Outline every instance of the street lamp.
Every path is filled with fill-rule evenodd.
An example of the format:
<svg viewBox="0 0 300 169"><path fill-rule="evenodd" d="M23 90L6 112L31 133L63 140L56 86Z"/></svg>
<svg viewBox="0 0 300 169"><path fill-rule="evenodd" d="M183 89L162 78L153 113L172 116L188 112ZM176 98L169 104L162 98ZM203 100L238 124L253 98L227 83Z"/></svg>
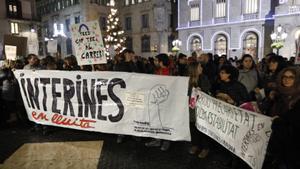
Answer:
<svg viewBox="0 0 300 169"><path fill-rule="evenodd" d="M272 48L276 48L277 52L278 55L279 53L279 49L283 47L284 42L288 35L283 29L284 28L280 25L275 29L277 30L270 35L270 36L273 42L271 45Z"/></svg>
<svg viewBox="0 0 300 169"><path fill-rule="evenodd" d="M180 49L181 44L182 46L182 42L180 40L176 39L177 40L172 41L173 49L172 47L172 52L178 52Z"/></svg>
<svg viewBox="0 0 300 169"><path fill-rule="evenodd" d="M60 25L60 29L58 29L58 27L57 23L54 23L53 27L54 25L54 32L53 37L58 37L59 36L66 37L65 33L64 32L64 25L62 24L58 24Z"/></svg>

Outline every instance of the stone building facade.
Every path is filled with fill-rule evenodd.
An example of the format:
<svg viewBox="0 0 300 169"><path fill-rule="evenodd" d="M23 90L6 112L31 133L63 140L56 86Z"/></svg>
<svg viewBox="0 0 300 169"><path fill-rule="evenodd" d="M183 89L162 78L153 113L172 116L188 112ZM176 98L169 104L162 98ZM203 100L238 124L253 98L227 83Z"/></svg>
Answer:
<svg viewBox="0 0 300 169"><path fill-rule="evenodd" d="M28 52L34 52L29 50L38 45L38 41L37 37L37 32L39 23L37 19L36 9L36 5L35 0L0 0L0 41L0 59L4 59L4 45L10 45L17 46L17 55L21 57L21 56L25 56ZM26 44L31 45L30 49ZM38 53L38 48L36 48L36 53Z"/></svg>
<svg viewBox="0 0 300 169"><path fill-rule="evenodd" d="M177 14L177 0L114 0L119 11L119 15L123 30L125 31L126 41L126 47L134 50L137 54L145 57L152 56L160 52L169 52L172 47L171 42L176 38ZM71 36L69 29L69 26L75 23L84 22L94 20L99 20L100 27L103 33L106 28L106 22L110 9L107 5L111 0L37 0L37 6L38 12L41 17L41 23L43 30L43 38L52 38L54 28L53 27L55 22L59 27L62 23L66 37L57 37L58 45L58 49L63 57L74 53L74 49L72 49ZM48 54L47 53L45 46L47 42L44 42L44 48L45 50L44 55Z"/></svg>
<svg viewBox="0 0 300 169"><path fill-rule="evenodd" d="M195 50L199 50L205 52L209 52L220 55L226 54L229 57L239 57L244 53L250 53L257 59L262 58L267 53L271 52L271 47L270 49L271 41L269 35L272 31L274 26L274 21L273 16L275 11L275 7L279 4L272 0L186 0L178 2L178 23L179 39L184 43L180 50L185 53L190 53Z"/></svg>

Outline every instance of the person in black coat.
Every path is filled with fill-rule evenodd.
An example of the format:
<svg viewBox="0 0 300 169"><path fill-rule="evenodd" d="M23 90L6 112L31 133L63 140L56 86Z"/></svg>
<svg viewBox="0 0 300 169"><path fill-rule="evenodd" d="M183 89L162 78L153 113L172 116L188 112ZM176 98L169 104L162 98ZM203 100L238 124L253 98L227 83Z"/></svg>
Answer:
<svg viewBox="0 0 300 169"><path fill-rule="evenodd" d="M238 81L237 80L239 74L238 70L234 67L230 65L225 65L220 68L218 79L217 82L213 85L212 92L215 97L228 103L234 105L238 106L245 102L249 101L249 96L246 88L243 84Z"/></svg>
<svg viewBox="0 0 300 169"><path fill-rule="evenodd" d="M273 123L272 124L272 134L270 139L268 148L268 152L273 159L272 163L278 165L284 166L288 169L300 169L300 162L298 158L299 157L298 153L300 152L300 140L298 136L300 129L300 125L299 121L300 117L300 72L299 68L289 67L284 69L279 73L278 78L276 83L277 89L274 94L274 102L272 108Z"/></svg>
<svg viewBox="0 0 300 169"><path fill-rule="evenodd" d="M128 72L139 72L139 71L136 65L134 64L133 59L134 55L134 51L128 49L124 49L120 55L122 58L121 62L117 63L115 66L115 71ZM124 139L125 135L118 135L117 139L117 143L122 143ZM137 137L133 137L137 140L139 140L141 139Z"/></svg>
<svg viewBox="0 0 300 169"><path fill-rule="evenodd" d="M130 72L140 72L137 66L134 64L133 60L134 54L135 56L134 51L128 49L124 49L122 53L120 55L123 59L122 58L121 62L117 63L115 67L115 71Z"/></svg>
<svg viewBox="0 0 300 169"><path fill-rule="evenodd" d="M237 106L249 101L250 97L245 86L237 80L239 75L239 70L231 65L223 65L220 69L218 78L212 89L212 92L215 97L228 103ZM231 164L231 168L234 169L238 169L242 168L245 169L249 168L245 162L235 156L235 155L231 154L232 158L231 157L229 164Z"/></svg>

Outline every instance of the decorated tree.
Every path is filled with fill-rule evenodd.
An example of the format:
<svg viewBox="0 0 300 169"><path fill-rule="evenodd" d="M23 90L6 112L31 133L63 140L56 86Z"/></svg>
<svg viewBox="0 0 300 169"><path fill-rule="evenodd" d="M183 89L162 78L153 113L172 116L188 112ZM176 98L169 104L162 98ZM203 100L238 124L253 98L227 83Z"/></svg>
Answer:
<svg viewBox="0 0 300 169"><path fill-rule="evenodd" d="M110 8L111 6L110 13L107 19L107 25L104 39L107 52L108 52L113 49L113 50L118 51L122 50L124 47L125 41L124 32L122 29L118 15L118 11L115 7L115 3L114 0L111 0L110 3Z"/></svg>

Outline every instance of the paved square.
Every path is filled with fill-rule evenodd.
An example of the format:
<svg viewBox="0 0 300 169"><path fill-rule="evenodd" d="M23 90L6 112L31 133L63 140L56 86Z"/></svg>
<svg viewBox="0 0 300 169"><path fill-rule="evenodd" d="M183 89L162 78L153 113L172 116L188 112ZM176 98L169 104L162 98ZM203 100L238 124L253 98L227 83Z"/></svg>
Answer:
<svg viewBox="0 0 300 169"><path fill-rule="evenodd" d="M103 141L82 141L80 142L61 142L39 143L29 143L25 144L18 149L12 156L5 161L1 169L63 169L83 169L81 168L90 169L97 169L101 152L103 145Z"/></svg>

